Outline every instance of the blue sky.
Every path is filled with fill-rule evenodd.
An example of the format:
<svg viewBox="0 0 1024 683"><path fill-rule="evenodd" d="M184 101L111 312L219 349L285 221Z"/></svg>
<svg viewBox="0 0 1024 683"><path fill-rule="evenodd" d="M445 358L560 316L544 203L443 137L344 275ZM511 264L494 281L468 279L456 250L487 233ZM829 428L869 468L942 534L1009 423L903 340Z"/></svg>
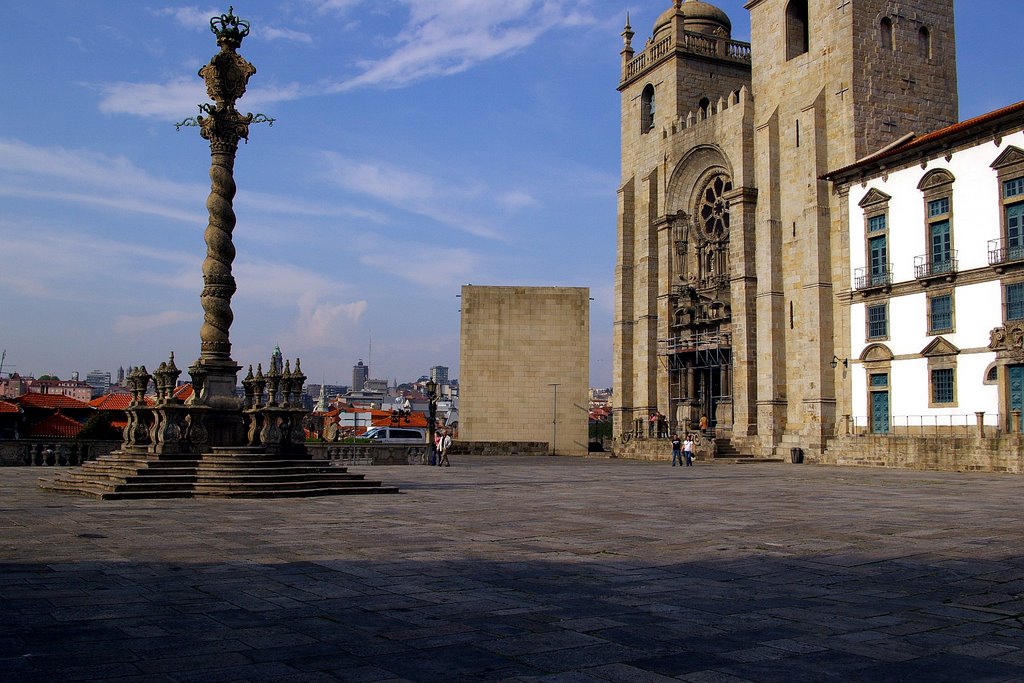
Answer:
<svg viewBox="0 0 1024 683"><path fill-rule="evenodd" d="M254 126L236 161L235 279L233 357L242 364L265 362L276 343L290 359L300 355L309 380L349 384L352 364L372 359L371 376L406 381L446 364L458 376L459 289L462 284L583 286L591 288L591 384L610 386L616 191L619 181L619 34L628 10L640 46L669 0L262 0L235 3L235 13L253 24L240 52L258 68L238 109L276 117L274 126ZM60 375L139 364L153 368L173 350L181 368L197 358L209 150L195 128L173 128L207 99L197 71L217 50L207 21L227 5L41 0L35 3L5 2L0 35L0 79L5 95L0 120L0 347L7 350L6 372ZM961 118L973 116L1024 98L1015 31L1024 23L1021 0L956 1ZM749 22L742 0L720 0L739 40L749 40Z"/></svg>

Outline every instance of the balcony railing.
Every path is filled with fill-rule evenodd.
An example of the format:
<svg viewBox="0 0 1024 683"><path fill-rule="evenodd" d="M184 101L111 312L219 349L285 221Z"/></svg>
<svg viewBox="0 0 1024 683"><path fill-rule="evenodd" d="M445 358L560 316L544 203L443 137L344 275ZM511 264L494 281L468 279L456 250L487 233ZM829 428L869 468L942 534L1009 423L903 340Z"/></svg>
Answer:
<svg viewBox="0 0 1024 683"><path fill-rule="evenodd" d="M877 287L884 287L891 286L892 282L892 265L890 262L882 267L860 268L855 269L854 287L859 290Z"/></svg>
<svg viewBox="0 0 1024 683"><path fill-rule="evenodd" d="M937 258L937 255L924 255L916 256L914 260L914 271L916 279L924 279L932 277L950 275L956 273L958 269L958 264L957 251L953 250L952 252L945 254L945 258Z"/></svg>
<svg viewBox="0 0 1024 683"><path fill-rule="evenodd" d="M1024 260L1024 240L1017 238L1010 240L1003 238L988 241L988 261L990 265L998 265L1006 263Z"/></svg>

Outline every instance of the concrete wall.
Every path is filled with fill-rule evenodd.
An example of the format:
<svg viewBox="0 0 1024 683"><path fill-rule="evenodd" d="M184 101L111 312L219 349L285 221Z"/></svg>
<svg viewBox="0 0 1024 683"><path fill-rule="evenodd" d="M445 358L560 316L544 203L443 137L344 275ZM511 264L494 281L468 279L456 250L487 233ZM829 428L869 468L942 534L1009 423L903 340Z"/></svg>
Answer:
<svg viewBox="0 0 1024 683"><path fill-rule="evenodd" d="M585 288L468 286L463 286L460 355L460 441L538 441L551 443L554 438L556 454L586 455L588 439L589 331L589 290Z"/></svg>

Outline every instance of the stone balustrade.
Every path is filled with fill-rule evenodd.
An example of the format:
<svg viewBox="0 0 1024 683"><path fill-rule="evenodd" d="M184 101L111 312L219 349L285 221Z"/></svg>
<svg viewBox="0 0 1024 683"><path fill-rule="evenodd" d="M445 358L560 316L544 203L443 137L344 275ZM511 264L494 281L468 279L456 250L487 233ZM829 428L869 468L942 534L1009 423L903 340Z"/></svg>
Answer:
<svg viewBox="0 0 1024 683"><path fill-rule="evenodd" d="M686 52L711 56L721 59L747 64L751 64L751 51L750 44L718 36L686 31L682 34L678 49ZM655 43L651 44L642 52L626 63L623 69L622 80L627 81L637 76L673 51L674 44L673 37L669 35Z"/></svg>

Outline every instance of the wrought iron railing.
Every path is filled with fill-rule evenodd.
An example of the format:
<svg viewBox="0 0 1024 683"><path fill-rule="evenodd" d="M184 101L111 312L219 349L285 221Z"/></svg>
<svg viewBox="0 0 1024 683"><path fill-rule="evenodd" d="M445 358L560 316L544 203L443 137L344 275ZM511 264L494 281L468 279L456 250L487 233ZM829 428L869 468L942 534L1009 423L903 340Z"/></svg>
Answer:
<svg viewBox="0 0 1024 683"><path fill-rule="evenodd" d="M888 263L880 267L874 266L870 268L859 268L855 269L854 280L854 285L857 290L877 287L892 286L892 264Z"/></svg>
<svg viewBox="0 0 1024 683"><path fill-rule="evenodd" d="M916 279L923 279L937 276L950 275L956 273L958 269L958 265L957 250L953 250L941 256L945 258L935 254L929 255L928 254L916 256L914 260L914 271Z"/></svg>
<svg viewBox="0 0 1024 683"><path fill-rule="evenodd" d="M988 240L988 261L990 265L999 265L1005 263L1024 260L1024 239L1020 238L1008 239L1004 238Z"/></svg>

